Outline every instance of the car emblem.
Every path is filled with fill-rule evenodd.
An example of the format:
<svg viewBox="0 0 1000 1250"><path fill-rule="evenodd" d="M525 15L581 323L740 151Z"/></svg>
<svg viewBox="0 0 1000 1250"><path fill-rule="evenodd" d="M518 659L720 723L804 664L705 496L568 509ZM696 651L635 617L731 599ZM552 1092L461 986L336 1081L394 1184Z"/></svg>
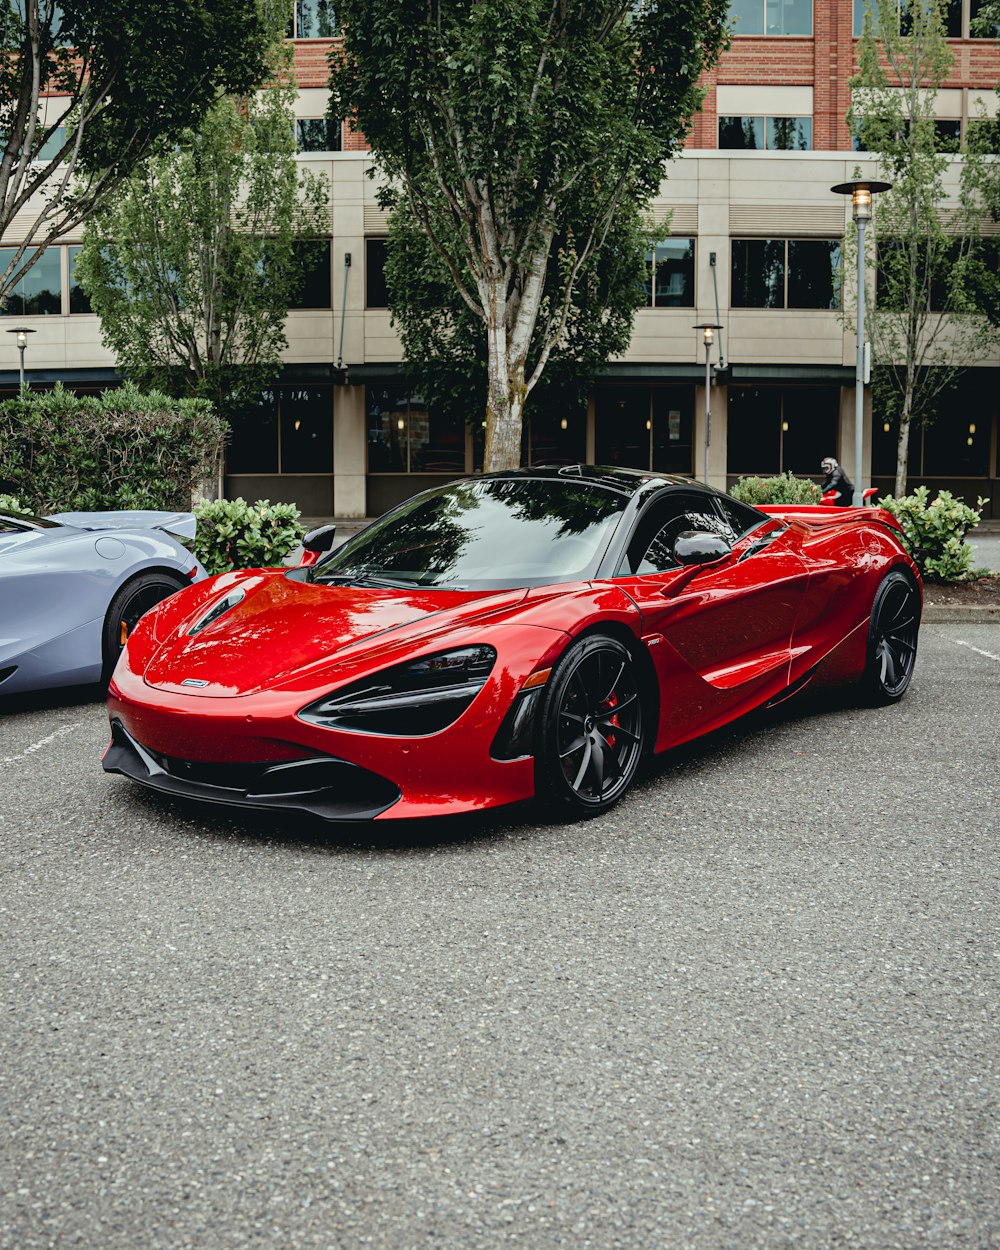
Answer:
<svg viewBox="0 0 1000 1250"><path fill-rule="evenodd" d="M204 680L194 679L189 679L182 680L181 684L187 686L200 687L204 687L208 685L208 682Z"/></svg>

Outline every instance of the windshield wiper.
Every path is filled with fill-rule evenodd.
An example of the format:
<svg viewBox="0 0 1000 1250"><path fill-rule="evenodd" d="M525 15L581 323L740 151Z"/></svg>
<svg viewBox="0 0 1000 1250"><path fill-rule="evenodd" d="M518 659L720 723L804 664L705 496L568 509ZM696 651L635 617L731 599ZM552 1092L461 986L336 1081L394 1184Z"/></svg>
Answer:
<svg viewBox="0 0 1000 1250"><path fill-rule="evenodd" d="M419 584L412 580L393 578L380 574L355 572L353 573L334 573L315 576L312 580L319 584L368 586L386 588L413 588Z"/></svg>

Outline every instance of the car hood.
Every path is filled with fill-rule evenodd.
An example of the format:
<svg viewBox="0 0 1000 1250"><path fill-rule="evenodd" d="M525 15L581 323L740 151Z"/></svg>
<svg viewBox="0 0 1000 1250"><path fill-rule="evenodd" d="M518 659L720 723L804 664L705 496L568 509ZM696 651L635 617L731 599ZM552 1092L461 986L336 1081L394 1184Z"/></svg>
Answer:
<svg viewBox="0 0 1000 1250"><path fill-rule="evenodd" d="M264 573L240 581L245 598L192 637L190 631L235 585L229 579L203 601L196 616L190 617L156 648L142 675L147 684L160 690L213 697L232 697L271 688L311 669L324 670L333 657L347 657L362 643L365 656L374 642L394 641L402 631L417 638L467 624L520 602L527 593L523 588L500 591L403 590L352 586L322 586L295 580L281 574Z"/></svg>

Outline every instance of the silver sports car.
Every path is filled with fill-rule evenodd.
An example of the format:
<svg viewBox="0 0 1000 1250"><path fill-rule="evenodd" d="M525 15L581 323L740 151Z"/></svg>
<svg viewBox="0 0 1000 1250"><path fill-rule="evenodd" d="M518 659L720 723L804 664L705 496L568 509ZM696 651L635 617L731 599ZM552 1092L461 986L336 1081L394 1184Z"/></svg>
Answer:
<svg viewBox="0 0 1000 1250"><path fill-rule="evenodd" d="M195 519L192 514L149 511L62 513L45 518L0 511L0 696L51 687L107 681L129 632L146 611L180 588L205 577L204 569L181 543L195 535Z"/></svg>

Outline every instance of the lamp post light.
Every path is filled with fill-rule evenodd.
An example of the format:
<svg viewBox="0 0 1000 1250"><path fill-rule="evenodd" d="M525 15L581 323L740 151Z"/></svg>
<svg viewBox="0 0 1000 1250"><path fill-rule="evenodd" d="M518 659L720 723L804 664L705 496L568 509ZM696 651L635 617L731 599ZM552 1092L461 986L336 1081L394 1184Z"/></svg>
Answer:
<svg viewBox="0 0 1000 1250"><path fill-rule="evenodd" d="M25 386L25 370L24 361L25 351L28 341L28 335L35 332L33 329L26 327L16 327L6 332L17 335L16 342L19 350L20 360L20 389L23 393Z"/></svg>
<svg viewBox="0 0 1000 1250"><path fill-rule="evenodd" d="M852 502L856 506L863 504L863 425L864 389L866 380L865 357L865 229L872 216L873 195L891 189L892 183L874 180L857 180L832 186L831 191L838 194L851 196L854 222L857 229L857 334L855 396L855 476L856 486Z"/></svg>
<svg viewBox="0 0 1000 1250"><path fill-rule="evenodd" d="M711 436L711 354L716 332L723 327L717 323L701 323L692 327L702 331L705 350L705 439L704 462L704 480L707 485L709 473L709 452Z"/></svg>

